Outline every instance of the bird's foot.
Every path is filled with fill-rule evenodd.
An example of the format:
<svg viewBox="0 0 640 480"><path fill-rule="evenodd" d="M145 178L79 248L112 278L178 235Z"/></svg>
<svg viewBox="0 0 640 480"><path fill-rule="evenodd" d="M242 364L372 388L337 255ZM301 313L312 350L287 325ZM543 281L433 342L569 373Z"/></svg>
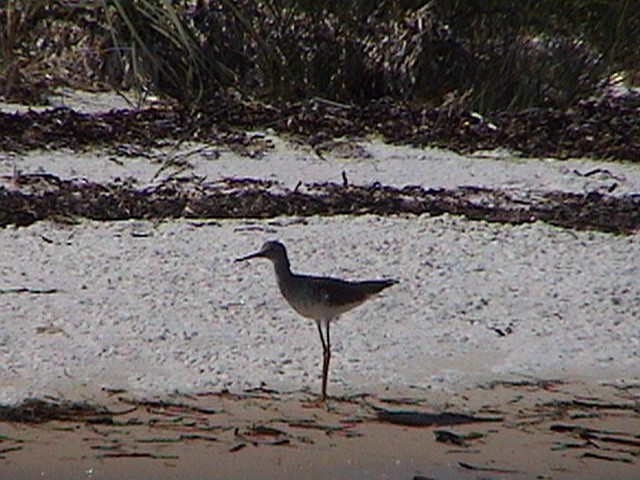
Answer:
<svg viewBox="0 0 640 480"><path fill-rule="evenodd" d="M328 411L330 410L329 402L329 398L325 396L319 396L307 401L302 402L302 408L322 408Z"/></svg>

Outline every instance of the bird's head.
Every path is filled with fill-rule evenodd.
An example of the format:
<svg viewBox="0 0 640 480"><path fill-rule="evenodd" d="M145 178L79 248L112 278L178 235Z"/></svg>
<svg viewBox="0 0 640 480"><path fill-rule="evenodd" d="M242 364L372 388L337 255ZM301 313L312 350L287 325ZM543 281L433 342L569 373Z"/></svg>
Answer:
<svg viewBox="0 0 640 480"><path fill-rule="evenodd" d="M283 244L277 241L266 241L263 245L259 251L255 253L236 259L236 261L243 261L248 260L254 258L267 258L273 262L277 262L278 260L283 258L286 259L287 257L286 250Z"/></svg>

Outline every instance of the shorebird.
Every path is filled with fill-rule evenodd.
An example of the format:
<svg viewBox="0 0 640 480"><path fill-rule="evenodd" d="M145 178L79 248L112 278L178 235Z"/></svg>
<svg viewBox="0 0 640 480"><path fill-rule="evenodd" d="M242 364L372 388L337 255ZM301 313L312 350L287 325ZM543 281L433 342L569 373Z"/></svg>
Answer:
<svg viewBox="0 0 640 480"><path fill-rule="evenodd" d="M279 288L281 293L292 308L299 314L316 322L322 343L323 351L322 400L326 399L328 372L331 354L330 347L330 323L337 320L340 315L360 305L373 296L398 282L392 279L360 281L350 281L334 278L304 275L292 273L285 246L281 243L276 241L267 241L258 252L236 259L236 261L243 261L260 257L269 259L273 263Z"/></svg>

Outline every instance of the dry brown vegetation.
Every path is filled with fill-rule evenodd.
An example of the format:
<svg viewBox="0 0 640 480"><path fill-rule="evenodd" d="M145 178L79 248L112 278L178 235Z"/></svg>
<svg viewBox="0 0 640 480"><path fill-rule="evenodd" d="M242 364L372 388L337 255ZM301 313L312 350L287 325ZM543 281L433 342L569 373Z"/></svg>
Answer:
<svg viewBox="0 0 640 480"><path fill-rule="evenodd" d="M599 92L613 77L633 78L640 69L640 1L589 0L526 2L503 0L481 1L323 1L319 2L275 0L261 2L217 0L204 1L110 0L77 3L47 2L39 0L9 0L0 13L2 32L0 91L5 96L41 101L43 88L60 84L95 87L108 84L154 91L194 107L233 91L255 99L295 101L318 97L346 103L363 103L382 98L423 103L461 110L491 111L535 107L564 108Z"/></svg>

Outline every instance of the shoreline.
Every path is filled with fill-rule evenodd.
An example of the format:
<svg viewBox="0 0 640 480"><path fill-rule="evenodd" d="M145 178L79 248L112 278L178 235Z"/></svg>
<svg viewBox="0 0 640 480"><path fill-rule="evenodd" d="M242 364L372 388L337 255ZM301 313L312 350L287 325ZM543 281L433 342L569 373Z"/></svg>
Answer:
<svg viewBox="0 0 640 480"><path fill-rule="evenodd" d="M635 478L640 441L633 433L640 430L637 399L640 387L619 389L574 383L533 382L497 383L487 388L470 388L453 395L431 395L396 398L392 396L357 396L329 399L326 405L317 402L317 395L302 392L282 393L260 390L241 394L221 393L181 396L145 401L131 400L125 392L105 392L104 397L109 406L89 413L78 408L58 409L58 417L71 416L61 421L53 416L43 423L36 423L33 415L28 423L0 422L0 471L15 480L37 476L75 478L117 478L123 475L151 478L196 478L212 474L217 478L354 478L436 478L441 480L489 475L496 478L547 478L562 479Z"/></svg>

